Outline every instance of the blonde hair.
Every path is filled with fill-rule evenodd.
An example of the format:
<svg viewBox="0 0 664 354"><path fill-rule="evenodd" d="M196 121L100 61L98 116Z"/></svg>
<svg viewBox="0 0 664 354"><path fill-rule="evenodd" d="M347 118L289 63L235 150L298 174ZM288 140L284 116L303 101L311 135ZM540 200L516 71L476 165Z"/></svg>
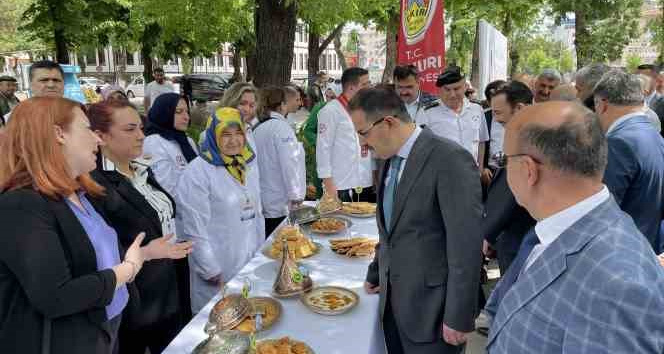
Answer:
<svg viewBox="0 0 664 354"><path fill-rule="evenodd" d="M252 93L256 96L256 89L251 83L237 82L232 85L228 90L226 90L219 104L218 108L228 107L235 108L239 105L242 96L246 93Z"/></svg>

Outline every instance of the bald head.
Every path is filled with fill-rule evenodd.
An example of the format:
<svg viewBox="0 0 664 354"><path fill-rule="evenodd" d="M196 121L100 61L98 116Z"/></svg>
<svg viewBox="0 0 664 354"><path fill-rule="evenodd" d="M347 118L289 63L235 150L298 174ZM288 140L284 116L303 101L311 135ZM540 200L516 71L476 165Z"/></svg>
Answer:
<svg viewBox="0 0 664 354"><path fill-rule="evenodd" d="M551 93L551 101L577 101L577 92L576 87L572 84L562 84L555 88Z"/></svg>
<svg viewBox="0 0 664 354"><path fill-rule="evenodd" d="M607 150L605 138L600 127L598 117L591 111L578 103L558 101L539 104L521 109L507 126L506 137L506 150L508 154L521 153L527 154L556 170L566 175L597 179L602 177L607 159Z"/></svg>

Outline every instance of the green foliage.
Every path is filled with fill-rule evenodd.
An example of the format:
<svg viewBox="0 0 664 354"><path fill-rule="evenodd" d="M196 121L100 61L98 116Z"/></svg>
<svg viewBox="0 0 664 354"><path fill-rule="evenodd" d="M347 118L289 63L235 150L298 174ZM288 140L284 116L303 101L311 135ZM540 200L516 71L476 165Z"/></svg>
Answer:
<svg viewBox="0 0 664 354"><path fill-rule="evenodd" d="M29 49L44 48L45 44L41 41L32 39L25 31L20 31L19 29L23 12L27 9L30 4L30 0L4 0L0 2L0 52L9 52Z"/></svg>
<svg viewBox="0 0 664 354"><path fill-rule="evenodd" d="M56 39L63 41L63 45L68 49L77 49L83 45L106 44L110 41L108 33L118 26L125 27L128 20L129 12L127 0L33 0L22 15L23 24L18 30L28 32L30 40L40 40L51 45L55 44ZM54 37L56 32L61 34L61 38Z"/></svg>
<svg viewBox="0 0 664 354"><path fill-rule="evenodd" d="M649 30L652 35L651 39L651 43L657 48L659 53L657 61L659 63L664 63L664 0L660 0L660 5L662 12L659 17L652 20L648 23L647 30Z"/></svg>
<svg viewBox="0 0 664 354"><path fill-rule="evenodd" d="M470 70L477 21L482 19L492 24L506 36L510 43L516 43L516 35L521 31L531 31L544 5L544 0L497 0L493 1L473 0L450 0L445 2L446 9L445 22L450 24L449 29L449 48L446 54L446 62L450 64L456 64L467 70Z"/></svg>
<svg viewBox="0 0 664 354"><path fill-rule="evenodd" d="M626 57L626 68L628 72L634 72L636 71L638 66L642 64L641 59L638 55L632 54Z"/></svg>
<svg viewBox="0 0 664 354"><path fill-rule="evenodd" d="M577 25L576 32L576 46L578 62L578 66L582 66L592 62L604 62L616 60L622 56L623 48L634 38L638 36L639 32L638 20L640 16L640 10L643 0L550 0L549 3L554 14L561 18L570 12L574 12Z"/></svg>
<svg viewBox="0 0 664 354"><path fill-rule="evenodd" d="M526 36L519 37L519 41L516 44L516 49L519 54L525 60L521 60L516 70L521 73L536 74L547 68L552 68L558 70L562 73L566 73L574 71L574 61L572 53L568 50L564 49L562 43L550 40L542 35Z"/></svg>

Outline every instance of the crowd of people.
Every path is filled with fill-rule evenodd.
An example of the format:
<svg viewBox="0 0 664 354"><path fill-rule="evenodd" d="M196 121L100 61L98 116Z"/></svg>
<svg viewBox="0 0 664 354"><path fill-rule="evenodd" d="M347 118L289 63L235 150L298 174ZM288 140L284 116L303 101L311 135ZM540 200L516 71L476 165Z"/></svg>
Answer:
<svg viewBox="0 0 664 354"><path fill-rule="evenodd" d="M307 92L293 85L256 87L249 83L234 83L213 109L195 106L165 81L162 69L155 70L155 81L147 85L142 116L118 85L105 88L102 102L85 106L64 98L64 73L57 63L41 60L29 68L31 98L18 102L14 77L0 76L0 222L4 229L0 242L0 346L10 353L161 353L190 320L251 260L269 235L305 200L327 197L346 202L376 202L379 242L366 275L365 290L380 297L380 317L388 353L460 353L474 328L488 336L488 353L573 353L664 353L664 269L657 260L664 250L664 141L661 129L664 118L664 75L653 65L640 66L637 74L595 63L580 69L568 84L556 70L545 69L534 78L524 76L489 83L480 103L459 67L449 67L437 77L438 96L421 91L419 73L414 66L397 66L391 84L372 85L365 68L346 68L337 87L329 87L326 73L319 73ZM487 300L481 286L483 263L496 257L502 278ZM307 119L296 128L291 117L304 105L310 110Z"/></svg>

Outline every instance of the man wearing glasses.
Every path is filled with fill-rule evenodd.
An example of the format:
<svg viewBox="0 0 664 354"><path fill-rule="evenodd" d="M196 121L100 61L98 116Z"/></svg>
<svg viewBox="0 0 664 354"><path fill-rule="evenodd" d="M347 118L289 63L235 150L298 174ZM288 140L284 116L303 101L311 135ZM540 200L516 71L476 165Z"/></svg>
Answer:
<svg viewBox="0 0 664 354"><path fill-rule="evenodd" d="M371 294L379 293L381 317L387 348L390 354L453 354L462 353L467 334L472 331L476 311L481 262L481 190L476 163L462 147L446 139L439 138L428 129L415 125L399 96L389 89L371 89L362 91L351 101L350 108L353 123L362 143L370 147L377 158L385 160L378 179L377 218L379 241L375 258L368 269L364 290Z"/></svg>
<svg viewBox="0 0 664 354"><path fill-rule="evenodd" d="M466 149L472 155L481 172L484 166L485 142L489 140L488 129L482 107L469 101L465 96L466 84L465 77L460 71L460 67L448 67L438 78L436 84L439 89L440 104L432 104L427 107L423 116L417 121L417 125L426 125L437 135L452 140Z"/></svg>
<svg viewBox="0 0 664 354"><path fill-rule="evenodd" d="M485 208L483 228L484 242L483 251L486 256L490 255L490 248L495 249L501 274L505 273L516 255L522 240L527 231L534 226L535 222L525 209L517 204L512 193L507 184L507 175L505 169L507 161L506 155L499 153L496 157L498 168L489 186ZM518 81L513 81L496 91L491 101L494 120L502 125L506 125L518 111L533 103L533 94L529 87Z"/></svg>
<svg viewBox="0 0 664 354"><path fill-rule="evenodd" d="M347 202L356 201L375 202L375 196L373 189L373 164L371 155L368 147L361 144L358 135L353 127L348 107L349 102L357 92L370 85L368 70L355 67L344 71L342 75L342 83L343 93L337 98L327 103L318 113L318 131L316 147L316 162L318 175L322 180L327 195L336 196L342 201Z"/></svg>

